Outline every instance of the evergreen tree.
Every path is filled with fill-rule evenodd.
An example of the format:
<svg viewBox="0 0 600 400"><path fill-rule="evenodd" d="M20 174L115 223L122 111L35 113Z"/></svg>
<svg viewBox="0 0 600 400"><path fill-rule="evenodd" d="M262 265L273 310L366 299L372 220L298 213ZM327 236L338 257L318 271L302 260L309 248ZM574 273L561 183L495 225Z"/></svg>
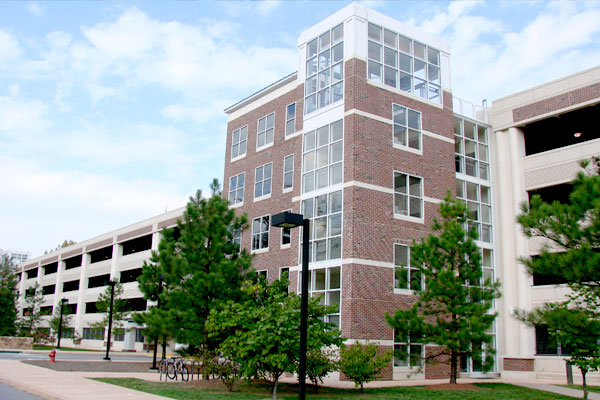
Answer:
<svg viewBox="0 0 600 400"><path fill-rule="evenodd" d="M118 330L123 329L123 320L125 320L129 314L127 308L127 299L122 299L123 291L123 285L117 281L114 287L112 325L113 333ZM96 329L102 329L107 327L109 322L110 312L111 286L107 285L104 291L101 292L96 303L96 308L99 313L103 313L104 315L101 321L92 324L92 327Z"/></svg>
<svg viewBox="0 0 600 400"><path fill-rule="evenodd" d="M139 278L140 288L147 299L161 299L161 310L152 310L144 317L155 334L162 334L167 327L179 342L189 344L191 349L201 349L209 350L216 347L216 343L209 342L205 325L207 317L212 309L229 300L237 301L242 298L242 284L251 266L251 255L245 250L239 251L239 247L233 240L232 232L246 229L248 225L246 215L236 216L234 210L229 208L229 202L222 197L218 182L214 180L211 185L212 196L207 199L203 198L200 190L190 198L182 219L177 222L178 237L172 230L165 230L158 252L153 253L150 263L145 263L143 275ZM158 296L158 274L162 274L164 281L164 291Z"/></svg>
<svg viewBox="0 0 600 400"><path fill-rule="evenodd" d="M17 310L16 306L17 296L17 287L16 270L8 257L0 257L0 336L10 336L15 334L17 329L16 323L17 319Z"/></svg>
<svg viewBox="0 0 600 400"><path fill-rule="evenodd" d="M388 322L395 330L395 334L413 343L433 343L440 349L425 358L425 362L436 362L439 356L450 356L450 383L457 383L459 357L471 357L475 363L482 365L482 371L489 371L493 365L493 357L492 336L487 333L497 314L492 312L492 300L500 296L498 282L493 282L489 279L483 280L482 274L480 250L475 243L477 231L464 229L468 224L468 214L464 203L447 195L439 209L440 219L435 218L432 227L433 233L421 239L420 243L414 242L411 248L411 265L418 266L420 273L425 281L425 289L416 293L417 299L411 309L397 310L393 316L386 315Z"/></svg>
<svg viewBox="0 0 600 400"><path fill-rule="evenodd" d="M19 322L19 334L22 336L34 336L39 327L40 322L43 315L40 307L44 299L40 285L37 282L35 285L27 289L25 293L25 306L23 309L23 315Z"/></svg>
<svg viewBox="0 0 600 400"><path fill-rule="evenodd" d="M584 381L584 394L587 399L586 373L600 368L600 258L600 163L597 157L591 162L586 160L581 163L582 169L572 183L573 187L567 203L556 201L549 203L537 195L533 196L528 204L522 204L522 214L517 218L528 238L541 238L546 241L541 253L536 257L520 259L531 275L542 275L561 282L567 282L572 291L567 297L566 301L546 305L531 312L519 311L517 317L531 326L546 326L551 336L560 343L570 347L571 351L571 362L579 367Z"/></svg>

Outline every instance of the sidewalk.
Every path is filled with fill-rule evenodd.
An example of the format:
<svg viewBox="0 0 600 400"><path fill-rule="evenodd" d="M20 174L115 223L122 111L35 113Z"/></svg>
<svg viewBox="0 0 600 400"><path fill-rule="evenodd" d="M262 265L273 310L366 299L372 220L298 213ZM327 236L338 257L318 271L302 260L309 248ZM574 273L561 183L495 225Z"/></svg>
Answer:
<svg viewBox="0 0 600 400"><path fill-rule="evenodd" d="M0 360L0 382L4 383L22 390L50 400L106 400L131 400L132 398L144 400L163 400L167 398L91 380L86 378L115 377L127 377L159 382L159 374L154 372L142 373L96 372L61 372L26 364L16 360ZM506 383L559 394L576 398L583 398L583 391L565 388L557 385L564 384L564 382L555 380L479 379L460 378L458 383ZM434 385L448 382L448 379L438 380L382 381L371 382L365 385L366 388L400 386ZM326 380L323 385L341 388L353 388L355 383L347 381ZM589 393L589 400L600 400L600 393ZM286 382L295 382L295 378L282 378Z"/></svg>

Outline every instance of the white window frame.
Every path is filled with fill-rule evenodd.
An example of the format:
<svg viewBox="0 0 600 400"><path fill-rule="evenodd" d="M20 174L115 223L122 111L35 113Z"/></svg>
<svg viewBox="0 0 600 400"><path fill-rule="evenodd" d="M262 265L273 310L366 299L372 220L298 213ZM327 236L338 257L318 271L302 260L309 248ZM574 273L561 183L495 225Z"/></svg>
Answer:
<svg viewBox="0 0 600 400"><path fill-rule="evenodd" d="M254 201L258 201L270 198L273 190L272 186L273 168L273 162L270 162L259 166L255 168L254 187ZM266 178L264 173L265 167L270 164L271 166L271 172L269 178ZM263 168L263 175L261 180L257 180L257 173L259 168ZM264 185L266 181L270 181L269 189L269 193L265 194ZM256 187L259 183L261 186L261 195L257 197L256 194Z"/></svg>
<svg viewBox="0 0 600 400"><path fill-rule="evenodd" d="M263 275L265 279L268 283L268 270L266 269L262 269L260 270L256 270L256 272L259 276Z"/></svg>
<svg viewBox="0 0 600 400"><path fill-rule="evenodd" d="M403 105L395 103L392 103L392 139L393 147L396 148L409 151L418 154L422 154L423 148L423 137L422 114L420 111L412 109ZM404 123L397 123L394 119L394 108L399 107L405 109L405 119ZM413 128L409 127L409 120L408 116L409 112L418 113L418 118L419 124L418 130ZM405 130L405 140L406 144L397 143L395 134L396 126L399 126ZM418 144L418 148L412 147L410 145L410 130L418 132L419 143Z"/></svg>
<svg viewBox="0 0 600 400"><path fill-rule="evenodd" d="M301 203L301 211L305 218L310 218L310 228L312 231L310 235L310 251L309 258L310 263L337 262L343 257L343 231L344 227L343 216L344 209L343 208L344 197L343 190L337 190L335 191L329 191L310 198L303 199ZM327 210L325 214L317 215L318 206L317 205L317 199L321 198L325 195ZM317 260L317 251L316 242L324 242L325 248L325 259ZM341 209L332 213L332 197L339 194ZM332 246L332 242L339 240L339 257L332 258L331 254ZM324 219L325 225L325 235L317 238L317 234L319 227L317 220ZM332 232L333 225L331 219L340 217L339 233ZM302 255L301 246L299 246L299 264L301 263ZM312 204L310 211L306 209L309 202Z"/></svg>
<svg viewBox="0 0 600 400"><path fill-rule="evenodd" d="M245 172L241 173L230 177L229 188L229 196L228 198L231 206L235 206L238 207L243 205L244 201L244 193L246 180L245 176ZM238 184L240 175L244 177L244 185L240 188ZM236 186L235 190L232 191L231 184L233 178L236 178ZM237 201L238 199L237 193L241 190L241 201ZM234 195L234 201L231 200L231 197L233 193Z"/></svg>
<svg viewBox="0 0 600 400"><path fill-rule="evenodd" d="M415 288L411 287L411 272L420 273L418 268L411 265L411 246L403 243L394 243L393 248L393 261L394 267L393 284L394 292L404 294L413 294L424 289L424 280L421 275L420 280L421 288ZM407 254L408 257L406 266L396 263L397 255L397 246L401 246L407 248L408 251ZM401 270L406 268L407 272L407 279L408 287L401 287L396 285L396 282L398 270Z"/></svg>
<svg viewBox="0 0 600 400"><path fill-rule="evenodd" d="M309 296L312 297L316 295L324 295L325 297L323 304L328 305L332 305L330 301L329 293L334 292L339 292L339 306L338 311L325 316L325 322L331 322L331 317L337 317L339 323L338 328L341 327L342 317L342 302L343 270L342 265L332 264L331 266L316 268L311 268L309 272L310 275L309 280ZM317 271L321 271L325 270L325 285L324 289L316 289L315 286L316 279L315 278ZM331 288L331 271L335 268L339 268L339 288ZM302 280L302 272L298 270L298 295L302 292L301 284Z"/></svg>
<svg viewBox="0 0 600 400"><path fill-rule="evenodd" d="M247 153L248 135L248 125L246 125L232 131L232 137L231 156L231 160L232 162L245 157ZM238 155L234 156L233 151L233 149L236 144L238 145L238 149L242 142L246 142L245 149L245 150L243 154L239 153L239 149L238 151ZM240 131L239 135L240 140L238 142L234 142L234 136L236 131ZM245 129L246 133L246 138L243 140L241 140L242 130Z"/></svg>
<svg viewBox="0 0 600 400"><path fill-rule="evenodd" d="M394 334L393 345L394 349L393 366L394 368L413 369L418 369L423 368L425 356L424 358L425 345L422 343L413 343L410 339L410 331L407 337L408 341L396 341L396 333L394 329ZM396 365L396 356L395 352L396 346L406 346L408 355L404 362L406 362L406 365ZM420 346L420 363L413 365L411 365L411 346Z"/></svg>
<svg viewBox="0 0 600 400"><path fill-rule="evenodd" d="M274 142L275 126L275 112L272 112L258 119L257 124L257 132L256 151L258 151L268 147L272 146ZM265 134L264 144L259 146L259 138L261 134ZM267 123L271 115L273 120L273 124L272 128L267 128ZM271 129L272 131L272 138L270 142L267 142L267 132ZM260 131L260 122L265 119L265 129L262 131Z"/></svg>
<svg viewBox="0 0 600 400"><path fill-rule="evenodd" d="M422 177L416 175L412 175L405 172L393 170L393 180L392 184L393 196L393 212L394 218L399 219L410 221L418 223L424 223L424 216L425 212L424 207L425 203L424 186L424 181ZM407 185L407 193L396 192L395 182L396 180L396 174L406 175L408 180ZM407 198L408 214L401 214L396 212L396 196L406 196ZM420 212L420 217L410 216L410 202L411 198L415 198L420 199L421 203ZM421 194L420 196L412 195L410 192L410 178L416 178L420 180L420 190Z"/></svg>
<svg viewBox="0 0 600 400"><path fill-rule="evenodd" d="M264 215L259 217L253 218L251 228L251 253L260 253L265 252L269 250L270 242L270 231L271 227L270 220L270 214ZM263 218L267 218L268 223L269 225L267 230L265 231L262 230ZM262 248L262 235L266 233L267 235L267 246ZM259 232L254 232L254 221L259 220ZM259 247L255 248L254 244L255 242L255 236L259 235Z"/></svg>
<svg viewBox="0 0 600 400"><path fill-rule="evenodd" d="M283 166L283 182L282 180L283 193L285 193L289 192L293 190L294 182L294 154L291 154L284 157ZM286 174L290 174L291 176L291 186L286 188L285 185L285 181ZM291 157L292 161L291 166L291 170L287 171L286 170L286 160Z"/></svg>
<svg viewBox="0 0 600 400"><path fill-rule="evenodd" d="M286 107L286 116L285 131L285 135L286 137L292 135L296 132L296 124L297 106L296 102L295 102L288 104ZM289 112L289 108L293 105L294 107L294 112L292 117L290 117ZM291 131L292 132L288 131L288 126L290 122L292 122L293 120L293 126Z"/></svg>

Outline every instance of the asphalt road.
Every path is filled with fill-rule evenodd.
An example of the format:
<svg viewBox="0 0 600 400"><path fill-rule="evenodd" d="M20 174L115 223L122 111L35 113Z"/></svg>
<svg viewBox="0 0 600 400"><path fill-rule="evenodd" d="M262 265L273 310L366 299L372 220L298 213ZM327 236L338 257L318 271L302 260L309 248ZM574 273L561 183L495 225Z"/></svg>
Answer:
<svg viewBox="0 0 600 400"><path fill-rule="evenodd" d="M11 386L0 383L0 399L7 400L44 400L43 398L21 391Z"/></svg>
<svg viewBox="0 0 600 400"><path fill-rule="evenodd" d="M59 350L56 355L56 360L71 361L103 361L106 352L62 352ZM48 352L37 352L29 353L25 351L17 353L9 352L0 352L0 360L49 360ZM147 354L145 353L133 355L118 353L111 353L110 357L112 361L134 361L147 362L152 361L152 354ZM0 395L0 399L5 399L5 398ZM10 397L6 397L6 399L10 399Z"/></svg>

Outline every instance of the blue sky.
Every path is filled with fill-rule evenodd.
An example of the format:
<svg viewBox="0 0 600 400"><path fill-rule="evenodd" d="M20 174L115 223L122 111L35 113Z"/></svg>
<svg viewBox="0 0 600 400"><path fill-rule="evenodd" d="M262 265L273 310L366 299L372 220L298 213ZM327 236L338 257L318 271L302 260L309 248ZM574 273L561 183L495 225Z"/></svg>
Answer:
<svg viewBox="0 0 600 400"><path fill-rule="evenodd" d="M80 241L184 205L188 196L199 188L206 192L212 178L223 179L226 127L224 108L297 69L296 40L302 31L350 3L345 1L117 1L0 1L0 248L29 251L36 256L68 239ZM367 1L367 6L438 36L450 43L453 94L476 103L496 98L600 64L600 2L446 1Z"/></svg>

